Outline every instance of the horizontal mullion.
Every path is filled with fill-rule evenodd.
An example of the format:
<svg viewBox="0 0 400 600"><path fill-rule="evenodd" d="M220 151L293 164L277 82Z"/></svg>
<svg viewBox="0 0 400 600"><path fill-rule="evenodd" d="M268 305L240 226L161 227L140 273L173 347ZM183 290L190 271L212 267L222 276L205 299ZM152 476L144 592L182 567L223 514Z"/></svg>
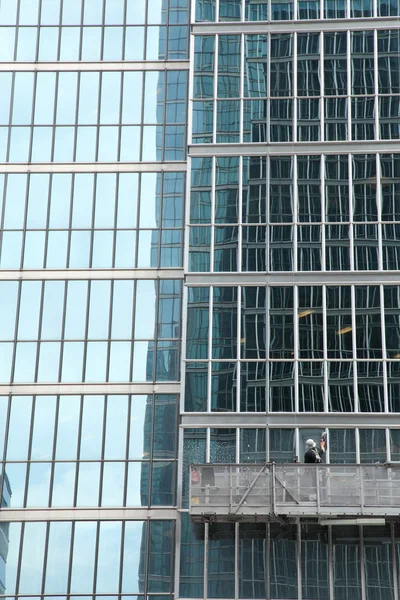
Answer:
<svg viewBox="0 0 400 600"><path fill-rule="evenodd" d="M247 427L251 425L259 427L266 427L266 413L268 427L274 428L315 427L321 428L330 427L342 428L351 427L358 427L371 429L388 427L399 429L399 413L317 413L313 412L269 413L262 412L252 413L213 412L211 413L201 413L181 414L181 427L223 427L240 426Z"/></svg>
<svg viewBox="0 0 400 600"><path fill-rule="evenodd" d="M184 279L184 273L183 268L159 269L97 269L93 268L91 269L33 269L11 270L0 270L0 280L31 280L35 281L54 280L132 280L145 279L149 280L162 279Z"/></svg>
<svg viewBox="0 0 400 600"><path fill-rule="evenodd" d="M399 29L400 25L398 16L384 18L380 17L376 18L342 19L302 20L291 21L251 22L217 23L213 22L195 23L192 26L192 33L196 35L219 34L233 34L237 33L264 34L268 32L275 33L308 32L332 31L334 32L352 30L357 31L374 30Z"/></svg>
<svg viewBox="0 0 400 600"><path fill-rule="evenodd" d="M180 393L180 384L178 383L109 383L65 383L43 384L20 384L4 384L0 385L0 395L88 395L109 394L114 395L123 394L141 395L156 394L176 394Z"/></svg>
<svg viewBox="0 0 400 600"><path fill-rule="evenodd" d="M271 144L264 143L222 144L193 144L188 146L189 150L189 156L194 158L198 157L221 156L268 156L316 155L321 154L332 155L353 153L354 154L372 154L378 152L385 154L400 152L400 147L399 140L383 140L379 141L367 140L362 141L314 142L275 142Z"/></svg>
<svg viewBox="0 0 400 600"><path fill-rule="evenodd" d="M239 273L235 272L223 273L219 272L209 273L186 273L185 280L185 284L189 286L226 285L230 286L238 284L243 285L247 284L252 285L264 286L268 284L273 286L314 285L320 285L325 284L338 286L343 285L394 284L398 285L399 281L399 271L323 271L311 272L313 271L294 272L287 271L274 273L260 272L254 273L244 272Z"/></svg>
<svg viewBox="0 0 400 600"><path fill-rule="evenodd" d="M0 173L92 173L111 173L162 172L175 172L187 170L187 161L177 162L131 162L127 163L121 162L106 163L102 162L90 163L0 163Z"/></svg>
<svg viewBox="0 0 400 600"><path fill-rule="evenodd" d="M0 521L7 522L34 521L79 521L128 520L165 519L172 520L177 518L178 510L171 508L153 508L149 509L143 508L77 508L60 509L58 508L34 509L7 509L3 508L0 512Z"/></svg>
<svg viewBox="0 0 400 600"><path fill-rule="evenodd" d="M189 70L189 60L147 61L113 61L107 62L103 61L87 62L14 62L0 62L0 71L8 71L17 72L24 71L28 72L55 71L61 72L76 71L132 71Z"/></svg>

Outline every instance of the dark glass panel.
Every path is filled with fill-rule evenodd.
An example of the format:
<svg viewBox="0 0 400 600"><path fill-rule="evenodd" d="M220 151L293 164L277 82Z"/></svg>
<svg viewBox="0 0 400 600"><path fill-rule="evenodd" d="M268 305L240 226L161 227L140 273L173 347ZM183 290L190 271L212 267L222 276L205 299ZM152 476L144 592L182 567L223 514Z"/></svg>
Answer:
<svg viewBox="0 0 400 600"><path fill-rule="evenodd" d="M207 401L208 363L194 362L186 363L185 390L185 412L203 412L207 410Z"/></svg>
<svg viewBox="0 0 400 600"><path fill-rule="evenodd" d="M239 181L239 159L235 157L231 158L221 158L217 157L216 161L215 202L215 223L238 223Z"/></svg>
<svg viewBox="0 0 400 600"><path fill-rule="evenodd" d="M359 433L360 439L360 463L374 463L378 462L382 463L386 462L387 455L386 454L386 446L385 429L360 429Z"/></svg>
<svg viewBox="0 0 400 600"><path fill-rule="evenodd" d="M304 359L309 358L323 358L323 334L322 303L322 287L299 286L298 290L299 294L298 307L298 314L297 316L299 328L299 357Z"/></svg>
<svg viewBox="0 0 400 600"><path fill-rule="evenodd" d="M293 42L292 35L288 34L271 35L271 57L270 92L271 96L290 96L292 92L293 50Z"/></svg>
<svg viewBox="0 0 400 600"><path fill-rule="evenodd" d="M258 524L251 524L241 523L239 531L239 598L254 599L266 598L267 588L266 559L266 548L267 544L266 525L262 523Z"/></svg>
<svg viewBox="0 0 400 600"><path fill-rule="evenodd" d="M270 320L269 326L270 342L269 357L278 359L287 358L285 359L293 358L294 354L294 332L293 309L293 288L289 287L270 287L270 306L269 310Z"/></svg>
<svg viewBox="0 0 400 600"><path fill-rule="evenodd" d="M357 357L366 359L382 357L381 319L380 295L378 286L358 286L355 288L356 332L356 343Z"/></svg>
<svg viewBox="0 0 400 600"><path fill-rule="evenodd" d="M328 410L331 412L354 412L354 387L353 364L352 362L329 362L327 366L328 368Z"/></svg>
<svg viewBox="0 0 400 600"><path fill-rule="evenodd" d="M364 566L365 573L366 593L366 600L392 600L394 591L393 576L392 542L390 524L383 527L363 527L363 534Z"/></svg>
<svg viewBox="0 0 400 600"><path fill-rule="evenodd" d="M384 396L383 373L383 364L379 362L365 362L361 361L357 363L357 374L359 410L362 412L384 412Z"/></svg>
<svg viewBox="0 0 400 600"><path fill-rule="evenodd" d="M220 524L211 524L209 530L208 559L208 597L213 598L230 598L234 597L235 579L235 525L228 523L222 523Z"/></svg>
<svg viewBox="0 0 400 600"><path fill-rule="evenodd" d="M215 412L231 412L236 410L237 369L239 365L235 362L211 362L211 410Z"/></svg>
<svg viewBox="0 0 400 600"><path fill-rule="evenodd" d="M240 365L241 372L240 379L241 384L240 399L240 412L265 412L266 408L266 390L267 366L267 362L241 362Z"/></svg>
<svg viewBox="0 0 400 600"><path fill-rule="evenodd" d="M329 446L330 464L349 464L356 463L356 453L355 430L351 429L333 429L329 428Z"/></svg>
<svg viewBox="0 0 400 600"><path fill-rule="evenodd" d="M204 592L204 525L193 523L187 513L181 513L181 528L182 526L181 541L180 570L180 596L190 598L203 598Z"/></svg>
<svg viewBox="0 0 400 600"><path fill-rule="evenodd" d="M261 359L266 357L266 287L242 287L241 326L241 357L248 359Z"/></svg>
<svg viewBox="0 0 400 600"><path fill-rule="evenodd" d="M251 429L246 429L240 428L240 463L266 463L266 432L265 428Z"/></svg>
<svg viewBox="0 0 400 600"><path fill-rule="evenodd" d="M269 365L269 410L275 412L293 412L295 409L295 391L294 387L295 369L296 367L294 362L271 362Z"/></svg>
<svg viewBox="0 0 400 600"><path fill-rule="evenodd" d="M237 357L237 288L233 287L214 287L213 321L212 330L212 358L217 359L231 359Z"/></svg>
<svg viewBox="0 0 400 600"><path fill-rule="evenodd" d="M297 96L320 96L320 33L299 33L297 39L298 64L297 71ZM317 6L316 2L313 3Z"/></svg>
<svg viewBox="0 0 400 600"><path fill-rule="evenodd" d="M270 560L269 564L270 570L270 597L279 600L293 600L298 598L297 577L297 544L296 525L290 525L283 530L278 524L270 524Z"/></svg>
<svg viewBox="0 0 400 600"><path fill-rule="evenodd" d="M324 412L324 364L321 362L305 362L301 361L298 365L299 405L299 410L306 412Z"/></svg>
<svg viewBox="0 0 400 600"><path fill-rule="evenodd" d="M295 429L273 429L269 428L269 458L270 462L283 463L287 462L290 463L294 461L295 445Z"/></svg>
<svg viewBox="0 0 400 600"><path fill-rule="evenodd" d="M301 535L301 551L302 591L303 597L312 600L329 600L328 567L328 535L327 528L319 525L309 525L303 529Z"/></svg>
<svg viewBox="0 0 400 600"><path fill-rule="evenodd" d="M333 555L333 581L335 598L338 600L348 600L350 597L355 600L361 600L362 596L360 542L359 535L359 528L347 526L345 527L336 527L332 529Z"/></svg>
<svg viewBox="0 0 400 600"><path fill-rule="evenodd" d="M209 288L204 287L202 288L189 288L187 327L187 358L197 359L202 358L208 358L208 341L209 319Z"/></svg>

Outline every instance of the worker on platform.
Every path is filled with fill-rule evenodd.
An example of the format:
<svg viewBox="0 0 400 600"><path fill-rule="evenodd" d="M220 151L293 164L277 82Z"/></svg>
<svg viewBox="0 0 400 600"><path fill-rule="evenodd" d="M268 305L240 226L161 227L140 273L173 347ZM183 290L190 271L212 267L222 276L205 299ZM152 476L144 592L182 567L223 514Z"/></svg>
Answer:
<svg viewBox="0 0 400 600"><path fill-rule="evenodd" d="M308 439L306 442L306 451L304 457L304 463L322 463L322 456L326 450L326 440L324 436L323 436L320 442L320 446L318 448L316 442L312 439Z"/></svg>

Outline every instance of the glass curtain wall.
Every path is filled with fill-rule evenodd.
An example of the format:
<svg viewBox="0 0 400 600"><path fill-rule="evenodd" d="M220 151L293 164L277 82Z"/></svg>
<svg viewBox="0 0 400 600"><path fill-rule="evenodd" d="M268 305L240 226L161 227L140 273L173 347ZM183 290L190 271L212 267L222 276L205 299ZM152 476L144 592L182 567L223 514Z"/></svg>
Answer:
<svg viewBox="0 0 400 600"><path fill-rule="evenodd" d="M332 464L387 463L398 461L400 379L398 257L400 247L398 210L400 177L399 128L399 2L349 0L194 0L191 70L188 223L186 262L184 377L181 501L179 596L183 598L205 598L290 600L399 599L398 522L377 526L325 526L312 519L293 519L291 523L190 523L188 465L195 463L251 463L304 461L306 439L327 435L328 449L322 461Z"/></svg>
<svg viewBox="0 0 400 600"><path fill-rule="evenodd" d="M45 599L123 598L172 600L175 586L175 563L180 383L189 67L189 0L0 0L0 535L0 597Z"/></svg>

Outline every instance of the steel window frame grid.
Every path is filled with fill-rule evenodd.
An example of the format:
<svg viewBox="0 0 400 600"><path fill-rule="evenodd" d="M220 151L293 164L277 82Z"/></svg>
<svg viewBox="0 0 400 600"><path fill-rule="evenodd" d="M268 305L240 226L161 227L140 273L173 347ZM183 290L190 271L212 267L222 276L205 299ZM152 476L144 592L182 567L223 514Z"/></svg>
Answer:
<svg viewBox="0 0 400 600"><path fill-rule="evenodd" d="M296 152L282 155L270 152L266 155L261 153L257 157L276 157L293 156L293 175L292 179L293 191L293 218L291 223L282 223L278 226L288 225L293 228L293 239L292 243L293 259L293 269L287 273L305 273L319 273L322 278L324 274L338 272L333 270L326 270L326 253L327 249L325 231L326 225L337 225L337 223L327 221L325 210L326 157L332 154L325 151L321 154L308 147L307 152L302 153L299 148ZM366 146L361 153L352 152L340 153L333 155L348 157L349 176L347 181L342 180L347 187L349 198L349 222L344 224L349 226L349 269L341 272L356 273L396 273L395 269L383 270L383 246L382 223L386 224L393 223L388 221L382 221L381 180L381 170L380 165L382 156L391 153L389 148L386 152L384 147L368 152ZM298 220L297 210L298 206L298 197L297 156L320 156L320 162L321 218L320 223L303 222ZM358 180L353 178L353 157L368 155L375 155L376 166L377 216L376 221L360 221L354 219L354 186ZM215 192L216 184L215 179L216 161L218 157L239 157L238 189L239 201L239 213L236 223L225 225L237 227L239 231L237 251L238 269L232 273L232 277L241 274L241 265L243 254L243 227L249 224L243 224L241 215L242 201L242 193L243 159L245 152L229 154L229 152L217 153L216 148L210 148L215 151L207 155L212 159L211 218L210 223L190 224L190 188L188 192L186 210L188 217L185 225L189 230L193 227L209 228L211 233L210 256L210 274L216 273L220 276L221 272L213 271L214 255L215 221ZM314 224L321 228L321 270L312 272L299 269L297 236L299 227L306 227L311 228ZM354 270L356 245L354 241L354 229L358 226L365 227L371 223L376 225L377 236L376 243L379 269L375 271L361 270ZM269 174L269 162L267 159L267 173L264 179L259 181L265 183L267 187L267 213L265 227L269 230ZM265 250L269 255L270 239L270 232L266 237ZM188 276L207 276L202 272L186 272ZM185 262L186 270L189 266L188 256ZM186 243L186 252L190 252L190 246ZM271 272L268 267L266 271L272 274L280 271ZM250 274L251 270L243 273Z"/></svg>
<svg viewBox="0 0 400 600"><path fill-rule="evenodd" d="M275 29L271 28L271 32L255 28L239 33L237 28L221 32L217 26L214 31L202 30L194 30L191 36L213 35L215 42L215 56L213 78L214 89L212 98L194 98L191 92L189 99L190 112L193 113L196 101L201 103L206 101L213 102L213 125L212 144L196 144L191 131L188 139L191 143L190 152L197 147L215 146L220 147L221 143L217 141L217 128L218 102L222 102L218 95L217 90L219 74L218 55L219 35L235 35L240 41L241 46L240 57L240 94L238 99L240 116L239 135L239 144L243 143L244 127L243 115L244 111L244 102L252 100L265 102L267 106L267 125L266 143L274 146L280 142L271 142L270 137L271 122L269 116L271 98L278 100L284 96L271 97L270 90L271 62L273 57L269 51L267 58L268 67L267 98L244 96L243 84L246 65L244 59L244 53L245 33L268 35L268 46L270 51L271 35L282 35L286 33L292 35L292 88L290 97L292 101L293 111L292 125L293 129L292 140L287 145L300 143L308 145L313 145L318 142L298 142L298 103L302 100L319 100L320 111L319 122L320 135L319 142L331 144L344 141L342 140L325 140L325 133L324 104L326 100L335 97L327 94L324 88L324 32L332 32L319 24L318 29L307 30L309 34L316 33L320 35L319 51L318 55L320 84L320 93L315 96L298 96L297 73L298 52L297 35L302 32L293 27L286 32L277 33ZM374 40L373 60L374 64L374 94L366 96L352 94L352 75L353 71L351 45L351 33L362 33L352 28L350 22L346 28L347 36L347 96L340 96L346 99L348 115L347 120L347 142L352 142L353 111L353 99L373 98L375 107L374 128L374 140L355 140L355 142L380 142L395 141L381 138L379 123L379 100L385 96L379 93L378 69L378 28L362 30L373 32ZM399 31L399 20L396 21L393 31ZM388 95L394 98L399 97L399 92ZM193 80L191 80L191 89L193 89ZM230 144L224 144L228 149ZM193 52L193 43L191 47Z"/></svg>

